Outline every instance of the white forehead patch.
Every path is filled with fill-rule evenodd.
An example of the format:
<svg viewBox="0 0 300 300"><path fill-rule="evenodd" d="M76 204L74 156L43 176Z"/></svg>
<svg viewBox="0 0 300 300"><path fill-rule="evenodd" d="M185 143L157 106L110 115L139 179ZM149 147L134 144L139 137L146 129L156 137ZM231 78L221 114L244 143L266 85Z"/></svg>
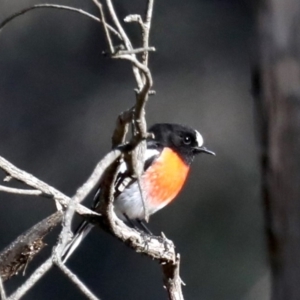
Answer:
<svg viewBox="0 0 300 300"><path fill-rule="evenodd" d="M200 147L202 146L204 141L202 135L196 130L195 129L196 136L196 140L199 148Z"/></svg>

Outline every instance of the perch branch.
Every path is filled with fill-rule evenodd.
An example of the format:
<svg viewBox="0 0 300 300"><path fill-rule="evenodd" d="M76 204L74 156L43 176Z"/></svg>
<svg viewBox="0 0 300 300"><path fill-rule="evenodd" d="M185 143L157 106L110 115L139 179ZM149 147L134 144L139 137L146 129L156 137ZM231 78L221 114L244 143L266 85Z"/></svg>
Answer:
<svg viewBox="0 0 300 300"><path fill-rule="evenodd" d="M171 262L166 263L162 263L162 267L164 275L164 280L165 288L167 289L168 295L170 300L182 300L183 296L181 287L183 283L180 277L179 270L180 272L180 255L178 254L177 253L176 260Z"/></svg>
<svg viewBox="0 0 300 300"><path fill-rule="evenodd" d="M180 262L179 255L176 256L175 247L172 241L167 239L164 235L158 237L143 234L132 228L130 228L116 216L113 207L114 181L116 176L117 166L117 161L107 171L104 175L103 184L100 195L101 202L100 211L104 219L104 223L109 227L109 231L116 237L127 245L132 248L138 253L142 253L147 255L153 259L157 260L161 263L164 275L164 283L167 290L170 300L183 300L182 290L181 288L182 282L179 273L179 264ZM103 223L99 224L103 229Z"/></svg>

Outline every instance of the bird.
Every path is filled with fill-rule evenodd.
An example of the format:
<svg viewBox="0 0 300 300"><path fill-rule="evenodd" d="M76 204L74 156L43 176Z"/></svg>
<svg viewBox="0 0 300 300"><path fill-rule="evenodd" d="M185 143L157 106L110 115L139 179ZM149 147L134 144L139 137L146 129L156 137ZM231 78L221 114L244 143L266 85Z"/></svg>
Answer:
<svg viewBox="0 0 300 300"><path fill-rule="evenodd" d="M144 170L140 178L140 186L137 178L130 176L127 170L125 161L120 162L118 173L114 188L114 210L118 218L131 224L136 221L140 224L147 233L150 233L144 222L145 213L144 200L146 204L149 216L155 213L163 208L174 200L181 190L188 176L190 168L195 156L201 153L213 155L216 154L203 146L204 142L202 135L196 130L188 126L184 125L169 123L158 123L150 127L148 131L150 134L146 141L147 145L145 153ZM65 262L70 256L93 227L93 224L87 221L83 221L77 230L73 238L66 247L61 259ZM99 189L94 198L94 210L97 206L98 202Z"/></svg>

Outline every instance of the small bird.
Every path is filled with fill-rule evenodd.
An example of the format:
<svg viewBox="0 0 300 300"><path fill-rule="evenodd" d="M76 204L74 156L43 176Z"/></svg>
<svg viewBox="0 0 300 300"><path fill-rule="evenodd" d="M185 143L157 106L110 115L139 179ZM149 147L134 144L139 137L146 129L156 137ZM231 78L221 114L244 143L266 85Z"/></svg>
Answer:
<svg viewBox="0 0 300 300"><path fill-rule="evenodd" d="M148 214L151 215L163 208L173 200L181 190L186 180L192 162L196 154L205 153L215 155L215 153L203 147L203 138L198 131L187 126L176 124L161 123L153 125L148 131L153 135L147 139L147 149L145 154L144 171L140 179L141 188L143 191L143 198L142 198L139 185L136 178L130 177L126 169L126 163L122 162L119 167L117 179L115 185L114 209L117 216L121 219L128 222L137 221L147 231L143 221L145 215L143 199L146 203ZM62 257L65 262L92 228L94 225L84 220L76 232L71 242L67 247ZM98 191L93 199L98 199ZM96 207L97 203L93 205Z"/></svg>

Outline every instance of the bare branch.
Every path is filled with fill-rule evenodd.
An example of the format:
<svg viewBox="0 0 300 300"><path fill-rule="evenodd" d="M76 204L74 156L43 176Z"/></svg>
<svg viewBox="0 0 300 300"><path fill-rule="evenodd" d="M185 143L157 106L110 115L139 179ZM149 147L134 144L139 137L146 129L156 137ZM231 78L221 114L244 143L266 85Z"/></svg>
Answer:
<svg viewBox="0 0 300 300"><path fill-rule="evenodd" d="M126 135L128 131L129 124L132 120L134 107L132 108L127 110L123 112L118 116L115 129L112 136L112 148L114 148L121 144L124 144L126 140Z"/></svg>
<svg viewBox="0 0 300 300"><path fill-rule="evenodd" d="M168 294L170 300L184 300L181 287L182 285L182 281L179 274L180 266L180 256L178 253L174 262L169 262L165 264L163 262L162 267L164 275L164 283L167 290Z"/></svg>
<svg viewBox="0 0 300 300"><path fill-rule="evenodd" d="M72 236L71 227L71 222L74 215L77 202L84 193L78 191L82 188L80 188L75 195L71 200L66 211L64 215L63 222L63 227L58 240L57 244L54 249L51 256L53 261L60 269L84 294L91 300L98 300L96 296L93 295L83 283L79 280L75 274L74 274L62 263L61 258L62 255Z"/></svg>
<svg viewBox="0 0 300 300"><path fill-rule="evenodd" d="M117 29L121 36L127 50L132 50L133 48L131 43L119 20L119 19L117 16L111 0L106 0L106 2L109 12L114 23ZM96 0L92 0L94 1Z"/></svg>
<svg viewBox="0 0 300 300"><path fill-rule="evenodd" d="M98 216L100 215L78 204L78 202L82 201L99 182L103 172L110 164L118 158L121 153L121 150L113 150L104 157L98 164L92 174L83 186L78 189L72 200L48 185L34 177L30 174L20 170L4 159L5 158L0 157L0 167L11 176L31 186L40 190L48 195L52 195L59 199L64 206L68 205L68 208L65 217L67 224L65 222L61 235L59 251L62 252L68 241L70 234L70 226L73 213L73 209L82 214L92 216L90 215ZM43 237L61 220L61 212L59 211L53 225L49 224L49 220L43 221L34 226L33 228L20 237L6 249L2 253L0 257L1 276L6 279L19 272L40 250L45 245L42 241Z"/></svg>
<svg viewBox="0 0 300 300"><path fill-rule="evenodd" d="M137 22L140 26L142 30L143 48L144 48L142 60L142 63L147 66L148 64L149 50L149 36L152 18L153 10L154 0L148 0L146 13L145 20L144 22L141 16L141 15L136 14L132 14L125 17L124 21L128 23L133 22Z"/></svg>
<svg viewBox="0 0 300 300"><path fill-rule="evenodd" d="M32 175L26 172L19 169L6 160L2 157L0 157L0 168L2 169L8 174L12 177L20 181L25 183L29 186L41 191L45 194L56 199L64 205L66 206L69 201L69 197L66 196L57 190L40 180L36 178Z"/></svg>
<svg viewBox="0 0 300 300"><path fill-rule="evenodd" d="M143 46L146 50L149 46L149 38L151 23L153 12L153 10L154 0L148 0L147 10L146 15L145 21L143 24L142 36L143 38ZM143 55L142 62L144 64L147 66L148 64L149 56L149 52L147 51L145 51Z"/></svg>
<svg viewBox="0 0 300 300"><path fill-rule="evenodd" d="M127 16L124 19L124 21L128 23L135 22L139 23L142 27L143 25L143 21L141 15L137 14L131 14Z"/></svg>
<svg viewBox="0 0 300 300"><path fill-rule="evenodd" d="M38 4L24 9L14 14L6 19L2 22L0 24L0 31L10 22L16 18L30 11L37 9L45 8L56 9L66 10L78 13L92 19L93 20L102 23L100 19L93 15L81 9L76 8L62 5L50 4ZM112 27L108 25L107 24L108 29L120 39L121 39L121 37L117 31Z"/></svg>
<svg viewBox="0 0 300 300"><path fill-rule="evenodd" d="M109 29L108 31L108 26L106 22L106 19L104 13L102 4L98 1L96 0L92 0L99 9L102 22L105 34L107 41L108 44L110 49L110 52L111 56L115 52L112 40L110 36Z"/></svg>
<svg viewBox="0 0 300 300"><path fill-rule="evenodd" d="M35 284L45 273L49 271L53 264L52 260L53 259L49 258L39 267L36 270L30 277L21 287L17 289L17 291L10 296L7 300L18 300L26 294L28 290L32 288Z"/></svg>
<svg viewBox="0 0 300 300"><path fill-rule="evenodd" d="M137 54L147 51L145 52L152 51L152 52L156 51L155 47L150 47L146 48L138 48L131 50L119 50L117 53L121 55L124 54Z"/></svg>
<svg viewBox="0 0 300 300"><path fill-rule="evenodd" d="M70 241L73 236L71 229L71 225L72 219L74 215L76 206L76 197L73 197L69 203L67 208L64 214L62 225L62 229L59 235L58 241L53 251L52 256L52 257L56 256L59 261L61 257L63 252L67 245Z"/></svg>
<svg viewBox="0 0 300 300"><path fill-rule="evenodd" d="M128 55L124 54L125 55L119 55L117 54L113 56L113 58L124 59L128 60L133 63L134 66L144 73L144 74L147 78L146 83L142 86L144 90L143 93L144 94L148 93L150 89L153 84L152 77L150 71L147 66L138 61L136 57L132 55Z"/></svg>
<svg viewBox="0 0 300 300"><path fill-rule="evenodd" d="M101 300L93 294L81 281L68 267L63 264L61 260L57 259L53 261L55 263L57 267L59 267L62 272L72 281L75 285L88 299L93 300Z"/></svg>
<svg viewBox="0 0 300 300"><path fill-rule="evenodd" d="M136 97L136 104L133 112L135 117L133 118L135 131L134 136L133 143L135 147L131 153L129 158L127 154L125 157L130 172L136 175L143 204L145 221L148 221L149 217L146 203L141 186L140 177L143 171L144 157L146 148L147 128L145 117L145 106L148 99L149 92L153 84L152 77L150 71L146 65L138 61L135 55L117 53L113 58L125 59L129 60L138 71L143 74L144 83L140 84ZM115 13L114 9L110 0L106 0L111 15L122 37L129 38L125 35L124 37L122 34L123 29ZM147 42L148 40L153 6L153 1L149 1L148 5L147 16L149 30L147 31L143 26L143 32L146 31ZM131 47L131 43L127 48L127 50ZM127 21L132 19L126 19ZM148 49L148 41L147 43L147 47Z"/></svg>
<svg viewBox="0 0 300 300"><path fill-rule="evenodd" d="M42 192L38 190L20 189L8 187L0 185L0 192L13 193L13 194L26 195L31 195L40 196L44 195L43 192Z"/></svg>
<svg viewBox="0 0 300 300"><path fill-rule="evenodd" d="M99 198L100 205L96 209L102 214L101 223L98 223L99 219L94 220L96 224L105 229L107 229L116 237L139 253L143 253L154 259L164 262L175 262L176 258L175 250L173 242L163 237L150 236L145 234L142 234L138 231L128 226L116 216L113 205L114 195L114 182L116 177L118 166L118 162L114 162L109 169L105 172L102 183Z"/></svg>
<svg viewBox="0 0 300 300"><path fill-rule="evenodd" d="M2 169L12 177L42 192L49 197L52 197L65 207L66 207L71 199L59 191L28 173L24 171L19 169L15 166L0 156L0 168ZM94 171L88 180L78 191L80 198L79 202L83 200L90 192L100 179L99 178L103 172L103 170L109 166L111 162L117 159L121 153L121 150L114 150L109 153L99 162ZM97 216L98 214L83 206L77 203L76 208L77 213L81 215L93 215Z"/></svg>
<svg viewBox="0 0 300 300"><path fill-rule="evenodd" d="M144 198L142 189L141 188L140 177L143 171L144 154L146 149L146 144L145 139L147 136L147 129L145 117L144 118L145 113L144 109L152 83L152 78L149 69L143 64L139 62L133 53L134 51L132 45L119 20L117 16L111 0L106 0L109 12L125 44L127 51L122 50L113 55L112 58L127 59L133 63L133 69L138 84L139 90L137 94L137 100L134 111L135 118L134 119L134 124L137 129L137 134L134 141L135 148L130 155L131 159L127 159L129 168L131 173L136 175L141 195L145 214L145 221L149 218L147 206ZM148 20L148 32L145 28L147 39L148 41L153 5L153 1L148 2L148 10L147 14ZM104 23L104 28L111 51L113 51L112 43L108 32L105 27L105 21ZM102 6L98 0L93 0L99 8L103 20L104 17ZM143 73L145 84L142 83L140 73ZM147 43L147 48L149 48Z"/></svg>
<svg viewBox="0 0 300 300"><path fill-rule="evenodd" d="M108 167L119 158L122 152L121 153L120 147L119 149L115 149L109 152L96 166L94 170L88 179L77 191L74 197L75 202L80 202L85 199L88 194L92 191L95 186L99 185L100 180L103 174Z"/></svg>
<svg viewBox="0 0 300 300"><path fill-rule="evenodd" d="M133 50L132 44L131 43L119 20L117 16L111 0L106 0L106 2L109 12L114 23L117 28L117 29L121 36L126 48L128 51ZM133 72L139 89L141 89L143 87L143 83L139 69L135 66L133 66ZM132 56L135 58L135 57L133 54Z"/></svg>
<svg viewBox="0 0 300 300"><path fill-rule="evenodd" d="M61 222L63 215L61 211L57 211L57 212L43 220L38 223L21 235L0 253L0 275L4 281L17 274L26 267L26 266L33 258L45 245L43 241L44 237L55 227Z"/></svg>

